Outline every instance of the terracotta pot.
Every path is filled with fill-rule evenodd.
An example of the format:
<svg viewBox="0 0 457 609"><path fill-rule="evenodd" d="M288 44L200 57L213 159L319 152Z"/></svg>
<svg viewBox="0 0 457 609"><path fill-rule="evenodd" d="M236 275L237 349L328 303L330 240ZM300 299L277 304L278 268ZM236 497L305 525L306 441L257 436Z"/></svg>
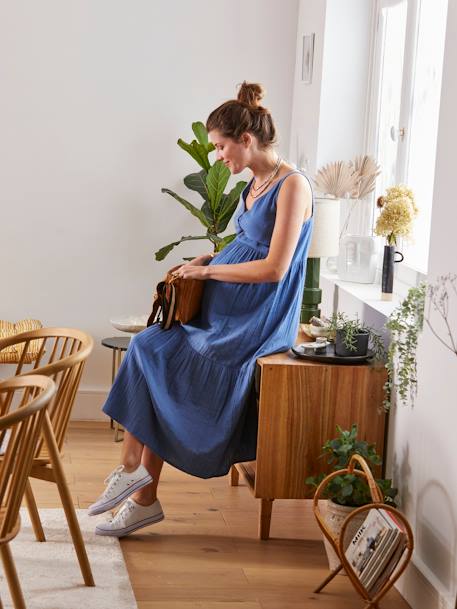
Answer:
<svg viewBox="0 0 457 609"><path fill-rule="evenodd" d="M344 506L337 504L330 500L327 500L327 504L325 518L326 523L332 534L337 535L340 533L344 519L357 507ZM367 516L367 512L363 512L351 520L346 530L344 547L347 548L356 533ZM334 570L341 563L329 541L324 536L324 543L329 564L330 570ZM343 569L339 574L347 575Z"/></svg>

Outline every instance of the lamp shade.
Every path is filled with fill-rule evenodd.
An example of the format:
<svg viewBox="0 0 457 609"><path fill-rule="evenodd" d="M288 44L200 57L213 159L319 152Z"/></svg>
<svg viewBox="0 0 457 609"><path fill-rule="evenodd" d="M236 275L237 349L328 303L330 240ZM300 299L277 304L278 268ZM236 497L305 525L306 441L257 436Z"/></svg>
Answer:
<svg viewBox="0 0 457 609"><path fill-rule="evenodd" d="M314 224L312 238L310 248L308 254L308 258L316 258L337 256L339 252L340 214L340 199L321 198L317 197L314 200Z"/></svg>

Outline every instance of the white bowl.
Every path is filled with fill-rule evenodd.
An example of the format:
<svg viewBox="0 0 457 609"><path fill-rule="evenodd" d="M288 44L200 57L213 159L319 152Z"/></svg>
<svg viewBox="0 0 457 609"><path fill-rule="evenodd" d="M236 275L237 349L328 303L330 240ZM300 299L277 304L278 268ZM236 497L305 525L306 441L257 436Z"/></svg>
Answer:
<svg viewBox="0 0 457 609"><path fill-rule="evenodd" d="M116 316L110 319L110 323L114 326L113 327L121 331L131 333L137 333L145 329L148 319L148 315L126 315L122 316Z"/></svg>

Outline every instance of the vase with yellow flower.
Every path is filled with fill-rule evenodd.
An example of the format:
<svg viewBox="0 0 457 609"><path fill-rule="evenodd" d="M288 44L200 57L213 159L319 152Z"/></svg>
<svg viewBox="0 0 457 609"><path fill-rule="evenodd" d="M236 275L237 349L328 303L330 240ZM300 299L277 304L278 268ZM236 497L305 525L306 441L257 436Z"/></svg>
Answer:
<svg viewBox="0 0 457 609"><path fill-rule="evenodd" d="M386 237L387 242L384 248L383 266L382 273L382 300L391 300L393 291L394 264L403 261L404 258L402 253L396 250L399 238L409 238L411 235L413 222L418 212L412 190L401 184L387 189L386 195L379 197L377 201L377 206L382 210L377 220L374 232L377 235Z"/></svg>

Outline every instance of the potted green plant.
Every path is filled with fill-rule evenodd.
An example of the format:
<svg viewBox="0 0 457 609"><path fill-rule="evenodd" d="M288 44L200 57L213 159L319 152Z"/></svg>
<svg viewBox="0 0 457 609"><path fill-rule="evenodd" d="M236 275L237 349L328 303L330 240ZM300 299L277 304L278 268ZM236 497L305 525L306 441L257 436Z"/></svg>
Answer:
<svg viewBox="0 0 457 609"><path fill-rule="evenodd" d="M328 328L330 335L334 335L335 347L335 354L342 357L357 356L363 356L367 355L369 348L372 352L375 360L383 360L385 357L385 347L380 333L370 326L359 320L357 316L353 319L348 318L344 313L338 312L333 314L330 319Z"/></svg>
<svg viewBox="0 0 457 609"><path fill-rule="evenodd" d="M326 521L329 528L334 534L338 534L341 529L342 523L349 513L358 507L372 502L370 491L368 485L364 479L353 474L347 474L334 477L328 485L323 496L327 499ZM335 438L327 440L323 447L322 458L327 457L327 463L336 471L347 467L353 454L358 454L365 459L373 473L380 468L382 461L376 450L375 445L357 438L357 425L353 424L350 430L343 430L339 425L335 426L338 434ZM392 487L391 479L377 478L376 482L384 496L385 503L395 506L395 500L398 490ZM366 516L364 512L359 519L353 518L349 524L345 541L346 546L348 545ZM331 571L338 566L339 560L325 537L324 541ZM317 476L311 476L306 479L306 484L316 489L325 476L323 473Z"/></svg>
<svg viewBox="0 0 457 609"><path fill-rule="evenodd" d="M230 178L230 171L221 160L210 164L209 155L215 148L213 144L208 141L208 133L205 126L202 122L193 122L192 129L196 138L190 144L180 139L176 143L193 158L202 169L198 172L187 175L183 180L186 187L200 196L203 201L201 205L197 206L168 188L162 188L161 192L168 194L181 204L195 217L199 220L206 230L205 234L197 235L183 236L178 240L161 247L155 254L156 261L163 260L173 248L183 242L193 240L208 240L212 243L214 252L218 252L235 238L235 234L230 234L222 237L219 235L226 230L229 222L238 205L240 194L246 185L246 181L238 181L234 187L225 195L224 191Z"/></svg>

